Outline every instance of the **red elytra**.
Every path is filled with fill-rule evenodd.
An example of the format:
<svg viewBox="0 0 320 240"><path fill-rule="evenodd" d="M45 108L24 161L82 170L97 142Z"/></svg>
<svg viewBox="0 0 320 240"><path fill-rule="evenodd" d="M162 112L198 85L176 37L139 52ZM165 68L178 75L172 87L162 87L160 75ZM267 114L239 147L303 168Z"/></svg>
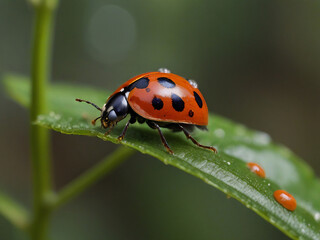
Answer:
<svg viewBox="0 0 320 240"><path fill-rule="evenodd" d="M149 85L144 89L135 88L129 92L128 101L132 109L141 116L147 119L164 122L173 122L191 124L202 126L206 126L208 123L208 110L207 105L200 91L192 86L186 79L178 75L172 73L151 72L145 73L132 78L122 85L110 96L108 100L114 95L134 82L142 78L149 78ZM176 94L178 96L184 101L185 105L182 111L176 111L172 106L172 94ZM163 108L156 110L152 104L150 104L155 96L160 98L163 102ZM160 78L164 78L174 81L175 86L167 88L160 84L158 80ZM195 99L194 92L199 96L202 102L202 106L200 108ZM151 90L148 92L145 90L147 89ZM169 85L170 83L163 81Z"/></svg>
<svg viewBox="0 0 320 240"><path fill-rule="evenodd" d="M158 130L163 144L169 153L174 153L168 145L161 131L161 127L171 129L175 131L182 131L188 139L191 139L193 143L200 147L208 149L216 152L216 149L210 146L206 146L199 143L190 135L189 131L192 131L195 127L204 130L208 123L208 110L206 102L201 93L198 89L194 81L183 78L164 69L166 71L144 73L132 78L120 86L107 100L105 105L101 108L87 100L75 99L80 102L85 102L92 105L101 111L101 115L91 122L95 124L96 120L101 119L101 125L105 128L109 128L108 134L115 125L129 114L131 117L127 123L122 133L118 138L121 141L124 137L128 127L137 121L140 123L146 122L151 128Z"/></svg>
<svg viewBox="0 0 320 240"><path fill-rule="evenodd" d="M297 204L295 199L292 195L287 192L283 190L276 190L274 193L274 197L276 201L282 205L282 206L291 211L294 211L296 208Z"/></svg>
<svg viewBox="0 0 320 240"><path fill-rule="evenodd" d="M247 165L251 171L252 172L263 178L265 178L265 172L263 168L258 164L256 163L250 162L248 163L247 164Z"/></svg>

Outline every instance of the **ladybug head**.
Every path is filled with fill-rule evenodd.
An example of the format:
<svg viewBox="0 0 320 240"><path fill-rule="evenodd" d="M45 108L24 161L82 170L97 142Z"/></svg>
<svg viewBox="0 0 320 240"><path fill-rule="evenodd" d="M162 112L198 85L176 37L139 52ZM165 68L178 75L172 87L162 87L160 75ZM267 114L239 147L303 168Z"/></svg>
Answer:
<svg viewBox="0 0 320 240"><path fill-rule="evenodd" d="M93 106L100 111L101 111L101 115L92 121L92 124L95 125L95 122L99 119L101 119L101 124L104 128L108 128L113 126L127 116L128 112L129 112L129 108L127 100L124 94L119 92L111 97L108 101L102 108L103 109L100 108L96 105L95 104L85 100L77 99L76 100L76 101L81 102L85 102L92 105Z"/></svg>
<svg viewBox="0 0 320 240"><path fill-rule="evenodd" d="M127 116L129 109L128 103L126 98L124 94L120 92L112 96L108 101L103 107L101 113L101 125L105 128L107 128L114 125L118 122L125 118Z"/></svg>

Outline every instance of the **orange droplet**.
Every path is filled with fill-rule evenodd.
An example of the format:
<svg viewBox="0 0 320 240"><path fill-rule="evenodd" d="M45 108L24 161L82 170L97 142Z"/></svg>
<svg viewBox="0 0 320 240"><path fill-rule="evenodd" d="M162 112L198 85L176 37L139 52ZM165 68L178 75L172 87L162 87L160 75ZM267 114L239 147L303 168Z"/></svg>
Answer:
<svg viewBox="0 0 320 240"><path fill-rule="evenodd" d="M288 210L293 211L296 209L296 201L294 197L290 194L287 192L283 190L278 190L274 192L274 196L275 200Z"/></svg>
<svg viewBox="0 0 320 240"><path fill-rule="evenodd" d="M251 162L250 161L247 165L250 169L253 172L259 176L263 178L265 178L265 172L263 168L259 165L255 163Z"/></svg>

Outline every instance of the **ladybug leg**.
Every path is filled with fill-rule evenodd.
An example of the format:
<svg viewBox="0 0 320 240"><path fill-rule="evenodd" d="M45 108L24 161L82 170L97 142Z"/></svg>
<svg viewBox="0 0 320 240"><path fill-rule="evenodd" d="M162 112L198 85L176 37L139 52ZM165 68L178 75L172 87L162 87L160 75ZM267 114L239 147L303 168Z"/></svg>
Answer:
<svg viewBox="0 0 320 240"><path fill-rule="evenodd" d="M135 123L136 119L134 116L131 116L130 120L127 122L121 134L118 138L119 141L122 141L124 138L127 130L130 124L131 124Z"/></svg>
<svg viewBox="0 0 320 240"><path fill-rule="evenodd" d="M109 131L106 131L104 135L106 136L109 135L109 134L112 130L114 126L115 125L111 125L108 130Z"/></svg>
<svg viewBox="0 0 320 240"><path fill-rule="evenodd" d="M173 154L173 152L169 146L158 124L154 123L156 122L147 121L148 125L152 128L156 128L158 130L162 143L166 149L170 154Z"/></svg>
<svg viewBox="0 0 320 240"><path fill-rule="evenodd" d="M128 121L125 126L121 134L121 135L118 136L118 140L121 141L123 140L127 130L130 124L130 121Z"/></svg>
<svg viewBox="0 0 320 240"><path fill-rule="evenodd" d="M183 132L184 132L185 136L189 139L191 139L192 142L198 146L202 148L208 149L214 152L214 153L218 153L217 152L216 148L215 148L211 146L206 146L201 144L193 138L190 134L184 127L179 124L178 125Z"/></svg>

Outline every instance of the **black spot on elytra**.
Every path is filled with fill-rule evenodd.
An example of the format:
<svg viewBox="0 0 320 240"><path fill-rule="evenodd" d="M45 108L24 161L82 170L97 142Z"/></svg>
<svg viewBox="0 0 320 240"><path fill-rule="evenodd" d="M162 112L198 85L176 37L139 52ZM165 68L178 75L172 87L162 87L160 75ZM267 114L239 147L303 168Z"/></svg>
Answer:
<svg viewBox="0 0 320 240"><path fill-rule="evenodd" d="M158 82L164 87L169 88L173 88L177 85L170 79L165 77L160 77L159 79L158 77Z"/></svg>
<svg viewBox="0 0 320 240"><path fill-rule="evenodd" d="M193 117L194 115L194 113L191 109L188 114L190 116L188 117Z"/></svg>
<svg viewBox="0 0 320 240"><path fill-rule="evenodd" d="M146 92L150 92L150 88L146 88Z"/></svg>
<svg viewBox="0 0 320 240"><path fill-rule="evenodd" d="M172 94L171 97L172 101L172 105L175 110L179 112L183 111L184 109L184 105L185 105L183 100L177 95L176 94Z"/></svg>
<svg viewBox="0 0 320 240"><path fill-rule="evenodd" d="M130 91L135 88L142 89L147 88L149 84L149 79L145 77L144 77L142 78L141 78L138 80L134 82L127 87L127 91Z"/></svg>
<svg viewBox="0 0 320 240"><path fill-rule="evenodd" d="M197 103L200 108L202 108L203 104L202 100L198 94L194 91L194 96Z"/></svg>
<svg viewBox="0 0 320 240"><path fill-rule="evenodd" d="M153 106L155 110L161 110L163 107L163 102L160 98L154 97L152 101L152 106Z"/></svg>

